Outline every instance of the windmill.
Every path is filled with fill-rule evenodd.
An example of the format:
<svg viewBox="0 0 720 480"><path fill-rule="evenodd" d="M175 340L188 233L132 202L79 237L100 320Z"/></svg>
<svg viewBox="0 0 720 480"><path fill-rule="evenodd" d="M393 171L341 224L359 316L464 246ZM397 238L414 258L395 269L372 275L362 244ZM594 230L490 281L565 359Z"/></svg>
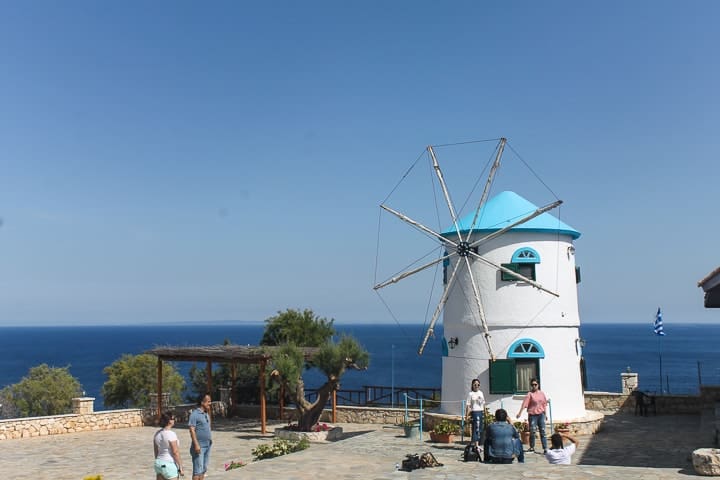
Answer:
<svg viewBox="0 0 720 480"><path fill-rule="evenodd" d="M471 190L482 191L476 203L472 191L463 204L453 202L446 176L456 164L445 162L447 172L440 165L435 146L428 147L422 156L429 160L433 186L438 183L442 201L435 200L437 211L445 211L449 220L438 219L438 225L451 225L434 229L419 219L427 208L419 206L423 196L413 195L407 209L389 205L387 200L381 203L381 214L388 214L402 226L408 226L431 240L438 255L430 261L424 257L374 285L376 292L400 283L419 283L422 273L443 268L443 290L429 300L425 317L430 319L418 350L422 354L439 318L443 313L444 335L442 341L442 413L457 413L473 378L479 379L489 408L517 409L533 378L539 378L545 391L551 391L553 410L556 418L567 420L586 416L582 379L582 356L577 288L581 276L575 262L574 242L581 233L548 212L563 204L559 199L540 207L512 191L489 194L501 176L529 190L533 185L523 183L520 171L505 177L514 166L506 162L502 175L498 175L501 159L506 147L522 160L505 139L500 138L486 165L488 175L482 184L479 178ZM461 183L471 181L471 167L461 169L463 177L451 176ZM411 240L392 252L396 257L411 251ZM468 214L460 215L465 205L475 206ZM404 213L408 208L420 214L412 216Z"/></svg>
<svg viewBox="0 0 720 480"><path fill-rule="evenodd" d="M439 162L433 146L428 146L427 151L431 158L433 170L442 190L444 201L452 221L451 232L438 232L385 204L381 204L380 208L438 241L446 253L438 258L417 267L409 269L375 285L373 289L377 291L443 262L452 263L452 269L418 350L418 354L422 354L429 339L433 333L435 325L461 272L466 273L472 292L474 313L482 330L490 357L495 358L492 343L482 299L482 295L471 266L471 259L479 261L488 267L503 272L557 298L558 293L515 271L496 263L477 253L479 246L561 205L562 201L558 200L539 208L503 227L478 239L472 239L481 211L486 203L507 142L506 138L500 138L490 170L470 225L462 225L456 208L453 202Z"/></svg>

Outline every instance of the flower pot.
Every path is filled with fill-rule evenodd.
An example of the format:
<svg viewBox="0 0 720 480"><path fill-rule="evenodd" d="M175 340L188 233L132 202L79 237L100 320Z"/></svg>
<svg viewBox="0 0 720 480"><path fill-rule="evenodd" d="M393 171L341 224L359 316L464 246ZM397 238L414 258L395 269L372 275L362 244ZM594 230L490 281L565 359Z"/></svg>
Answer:
<svg viewBox="0 0 720 480"><path fill-rule="evenodd" d="M526 431L521 431L520 434L521 442L526 445L529 445L530 437L530 432Z"/></svg>
<svg viewBox="0 0 720 480"><path fill-rule="evenodd" d="M432 442L437 443L452 443L454 440L454 434L443 434L432 432L430 432L430 437Z"/></svg>
<svg viewBox="0 0 720 480"><path fill-rule="evenodd" d="M407 426L403 426L404 430L405 437L410 438L416 439L420 437L420 434L419 425L405 425Z"/></svg>

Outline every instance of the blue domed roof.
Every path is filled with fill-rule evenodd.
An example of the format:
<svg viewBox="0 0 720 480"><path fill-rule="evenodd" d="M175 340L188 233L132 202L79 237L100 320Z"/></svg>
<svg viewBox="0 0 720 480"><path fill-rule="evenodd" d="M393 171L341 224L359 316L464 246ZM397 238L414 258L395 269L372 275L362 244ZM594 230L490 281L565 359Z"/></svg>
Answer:
<svg viewBox="0 0 720 480"><path fill-rule="evenodd" d="M487 201L480 211L476 224L472 231L495 231L505 227L527 216L540 208L512 191L504 191ZM544 232L568 235L575 239L580 237L580 232L556 218L548 212L546 212L530 220L511 229L512 231L525 232ZM473 211L458 220L458 224L462 233L467 233L475 216L475 212ZM445 236L455 234L454 224L441 233Z"/></svg>

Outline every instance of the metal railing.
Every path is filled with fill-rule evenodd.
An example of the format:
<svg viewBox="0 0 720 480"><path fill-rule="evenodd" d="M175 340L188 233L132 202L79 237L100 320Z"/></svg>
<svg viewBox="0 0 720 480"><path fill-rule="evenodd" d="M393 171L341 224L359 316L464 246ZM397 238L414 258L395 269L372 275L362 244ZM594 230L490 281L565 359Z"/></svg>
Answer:
<svg viewBox="0 0 720 480"><path fill-rule="evenodd" d="M350 390L338 390L336 396L338 405L355 406L392 406L403 407L405 404L405 396L407 393L408 399L408 406L416 409L419 405L419 400L422 398L426 406L431 406L433 401L439 401L441 388L425 387L415 387L399 386L395 387L374 385L366 385L362 389ZM305 394L308 401L312 402L317 399L317 389L306 389Z"/></svg>

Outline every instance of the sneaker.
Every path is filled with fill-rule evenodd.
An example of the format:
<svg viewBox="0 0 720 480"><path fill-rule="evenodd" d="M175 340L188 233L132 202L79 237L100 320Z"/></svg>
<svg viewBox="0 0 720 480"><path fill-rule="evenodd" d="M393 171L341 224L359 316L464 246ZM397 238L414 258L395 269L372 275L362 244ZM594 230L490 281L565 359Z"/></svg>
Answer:
<svg viewBox="0 0 720 480"><path fill-rule="evenodd" d="M532 447L529 448L525 451L529 453L535 452L535 449Z"/></svg>
<svg viewBox="0 0 720 480"><path fill-rule="evenodd" d="M547 453L547 449L544 449L543 451L543 455L545 455Z"/></svg>

